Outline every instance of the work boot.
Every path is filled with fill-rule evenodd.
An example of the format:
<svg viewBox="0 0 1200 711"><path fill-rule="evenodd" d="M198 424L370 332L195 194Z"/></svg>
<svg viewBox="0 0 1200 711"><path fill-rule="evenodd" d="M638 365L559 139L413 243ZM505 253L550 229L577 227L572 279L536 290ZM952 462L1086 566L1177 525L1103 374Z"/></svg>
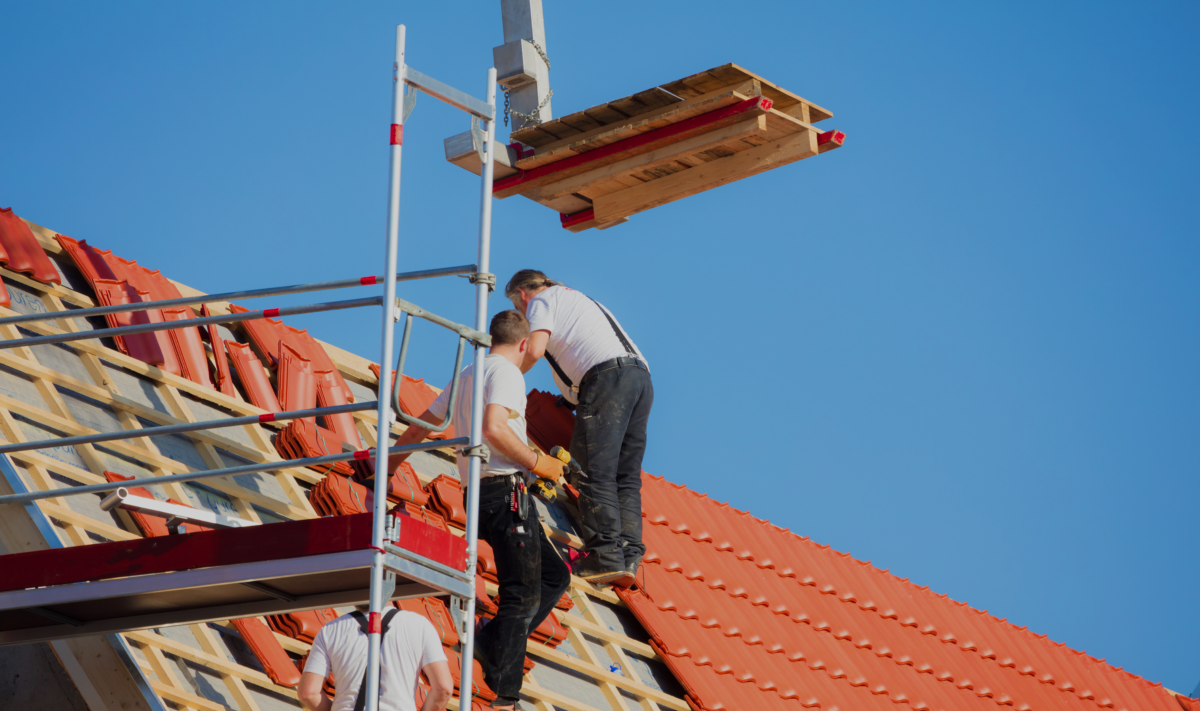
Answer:
<svg viewBox="0 0 1200 711"><path fill-rule="evenodd" d="M624 578L629 575L622 566L602 564L594 553L589 552L573 566L572 573L590 583L601 585L610 584L615 580Z"/></svg>
<svg viewBox="0 0 1200 711"><path fill-rule="evenodd" d="M643 556L630 553L626 553L625 575L616 578L611 582L615 586L625 588L632 587L637 581L637 576L640 565Z"/></svg>

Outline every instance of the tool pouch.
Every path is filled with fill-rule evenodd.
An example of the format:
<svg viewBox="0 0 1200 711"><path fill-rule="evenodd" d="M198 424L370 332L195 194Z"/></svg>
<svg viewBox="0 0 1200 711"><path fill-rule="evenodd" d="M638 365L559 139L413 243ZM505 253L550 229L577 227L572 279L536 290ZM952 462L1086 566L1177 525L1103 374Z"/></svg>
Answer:
<svg viewBox="0 0 1200 711"><path fill-rule="evenodd" d="M528 489L523 481L518 480L516 484L516 489L515 493L517 505L516 508L516 513L519 520L524 521L528 519L531 504Z"/></svg>

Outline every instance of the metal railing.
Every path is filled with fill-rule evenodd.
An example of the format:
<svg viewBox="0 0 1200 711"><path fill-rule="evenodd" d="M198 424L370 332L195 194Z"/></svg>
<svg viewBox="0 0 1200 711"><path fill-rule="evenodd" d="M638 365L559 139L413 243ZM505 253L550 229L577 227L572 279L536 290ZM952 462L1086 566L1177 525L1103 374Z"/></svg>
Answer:
<svg viewBox="0 0 1200 711"><path fill-rule="evenodd" d="M84 318L114 314L228 301L235 299L249 299L375 285L384 280L385 276L370 276L360 278L298 284L283 286L208 294L173 299L87 308L40 314L24 314L0 319L0 326L34 322ZM409 272L396 274L396 282L476 273L476 264Z"/></svg>

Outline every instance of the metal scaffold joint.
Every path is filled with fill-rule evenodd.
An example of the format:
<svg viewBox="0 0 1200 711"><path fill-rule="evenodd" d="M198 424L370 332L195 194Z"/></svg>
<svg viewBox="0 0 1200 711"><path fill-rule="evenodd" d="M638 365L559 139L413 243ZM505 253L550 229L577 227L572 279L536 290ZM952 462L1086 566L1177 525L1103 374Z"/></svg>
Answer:
<svg viewBox="0 0 1200 711"><path fill-rule="evenodd" d="M480 459L482 464L487 463L490 457L490 451L486 445L481 443L481 444L470 447L463 448L460 452L464 457L475 457Z"/></svg>
<svg viewBox="0 0 1200 711"><path fill-rule="evenodd" d="M478 284L482 283L487 285L489 289L489 292L494 292L496 285L496 278L495 274L482 272L478 272L466 276L472 284Z"/></svg>

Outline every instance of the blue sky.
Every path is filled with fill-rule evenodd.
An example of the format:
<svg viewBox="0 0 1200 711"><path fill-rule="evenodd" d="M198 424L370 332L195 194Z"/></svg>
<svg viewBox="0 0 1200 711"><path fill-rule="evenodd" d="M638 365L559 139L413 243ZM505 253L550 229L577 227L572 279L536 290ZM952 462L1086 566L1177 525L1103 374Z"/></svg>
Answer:
<svg viewBox="0 0 1200 711"><path fill-rule="evenodd" d="M733 61L833 111L825 125L848 133L845 148L643 214L611 231L568 234L550 210L518 197L496 202L492 268L503 282L516 268L536 267L602 301L616 313L651 361L657 393L645 468L1186 693L1200 680L1200 515L1200 410L1196 145L1197 7L1187 3L861 3L545 2L556 114L578 110ZM498 3L23 3L3 1L5 40L0 46L0 206L209 291L376 274L382 257L393 27L407 23L411 65L480 96L501 30ZM441 139L468 128L466 117L425 97L404 132L401 269L473 262L479 183L442 159ZM295 318L321 338L378 360L377 311ZM449 377L453 340L431 326L417 330L410 370L437 384ZM472 299L462 279L402 289L409 300L469 321ZM551 388L544 364L531 373L530 386Z"/></svg>

